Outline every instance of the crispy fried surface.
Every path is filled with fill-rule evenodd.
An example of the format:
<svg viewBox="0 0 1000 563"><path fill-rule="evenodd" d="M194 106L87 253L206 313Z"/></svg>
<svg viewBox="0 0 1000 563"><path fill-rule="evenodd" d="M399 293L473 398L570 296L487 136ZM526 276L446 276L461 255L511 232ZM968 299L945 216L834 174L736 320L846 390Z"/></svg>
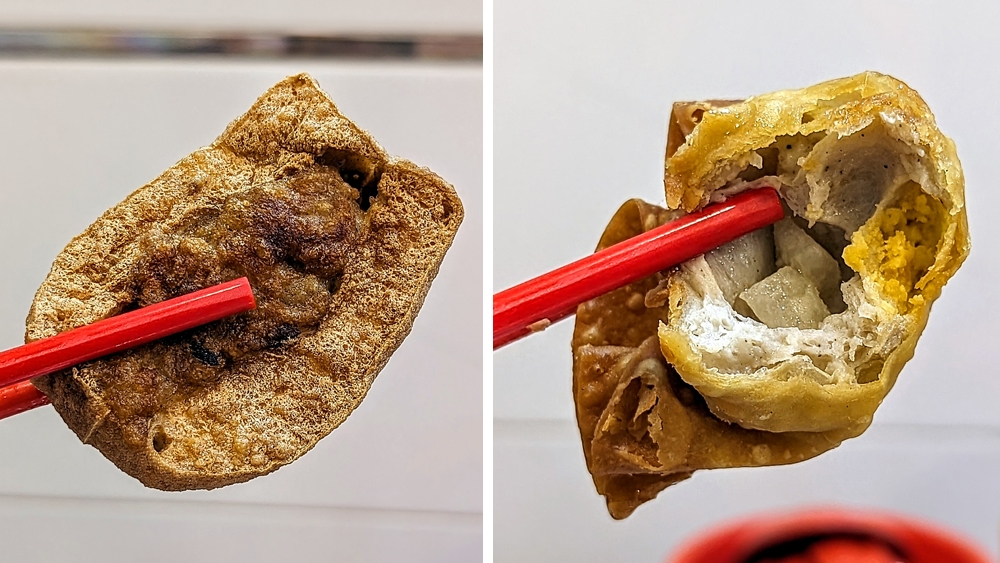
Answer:
<svg viewBox="0 0 1000 563"><path fill-rule="evenodd" d="M841 257L842 307L817 328L769 327L739 310L739 303L727 299L707 259L702 256L579 306L574 337L574 387L578 420L588 467L614 518L623 518L669 485L700 469L793 463L818 455L863 432L915 347L935 298L969 253L963 175L953 143L938 130L930 110L916 92L889 76L868 72L799 90L776 92L738 102L720 101L675 103L668 132L664 185L667 207L683 212L695 210L768 176L788 205L826 251ZM610 220L599 249L638 234L671 217L669 212L632 199ZM741 258L754 265L753 244Z"/></svg>
<svg viewBox="0 0 1000 563"><path fill-rule="evenodd" d="M706 398L715 415L745 427L775 432L828 430L855 427L858 434L868 425L914 351L935 300L970 252L962 168L953 142L939 130L932 112L916 91L888 75L867 72L799 89L768 93L726 107L706 109L686 140L665 163L665 185L668 207L698 208L716 196L741 173L764 173L766 155L778 156L774 180L787 207L804 223L845 233L851 244L840 248L849 275L841 286L847 310L823 318L817 330L767 326L740 316L707 288L715 282L697 257L680 268L670 281L671 316L660 329L661 348L669 363Z"/></svg>
<svg viewBox="0 0 1000 563"><path fill-rule="evenodd" d="M686 479L696 470L732 467L778 465L802 461L833 448L852 435L849 431L814 433L801 432L775 433L751 430L719 420L710 411L703 397L692 387L684 382L662 357L657 336L657 324L667 318L669 306L657 297L663 276L658 273L583 304L578 308L573 343L574 395L578 422L587 464L599 493L605 496L610 514L620 520L670 485ZM618 210L603 234L598 250L649 230L674 217L670 212L639 200L629 200Z"/></svg>
<svg viewBox="0 0 1000 563"><path fill-rule="evenodd" d="M256 310L35 381L77 435L148 486L170 490L217 487L250 479L295 460L341 423L362 400L375 377L407 333L464 214L454 189L430 171L387 156L372 138L345 118L310 76L298 74L275 85L209 147L195 152L104 214L60 254L37 294L28 317L26 340L34 340L236 277L248 276L259 304Z"/></svg>

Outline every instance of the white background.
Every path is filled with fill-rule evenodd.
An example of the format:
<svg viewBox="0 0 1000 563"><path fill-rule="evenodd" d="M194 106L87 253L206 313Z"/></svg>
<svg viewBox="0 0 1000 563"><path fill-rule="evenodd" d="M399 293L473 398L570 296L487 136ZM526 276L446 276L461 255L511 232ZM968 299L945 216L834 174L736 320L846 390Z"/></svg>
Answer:
<svg viewBox="0 0 1000 563"><path fill-rule="evenodd" d="M368 131L390 152L431 168L455 186L465 206L466 218L411 333L375 382L367 398L348 420L302 459L264 478L210 492L167 493L146 489L75 438L49 406L0 421L0 561L476 561L482 554L482 376L480 346L482 266L482 65L475 63L344 62L307 60L261 62L246 59L186 58L163 60L147 57L132 60L0 59L0 349L21 344L27 309L54 256L103 211L187 154L211 141L267 88L290 73L311 72L344 113ZM435 0L441 25L417 22L412 29L478 33L479 22L466 17L459 26L446 8L478 16L479 3ZM342 31L337 10L328 3L311 16L294 20L313 30ZM235 4L200 2L181 7L173 21L198 23L197 15L227 13ZM383 20L402 26L413 8L402 2L382 2ZM46 14L59 3L20 4L21 13ZM371 13L353 28L369 31L381 24ZM267 29L281 31L293 28L288 17ZM0 6L0 26L5 16L18 5ZM136 27L157 20L136 18Z"/></svg>
<svg viewBox="0 0 1000 563"><path fill-rule="evenodd" d="M511 0L495 4L494 290L500 290L589 253L617 206L632 196L662 203L662 169L668 112L673 101L742 97L872 70L893 74L919 90L936 114L940 128L955 140L965 169L973 251L965 266L944 290L915 354L865 435L811 461L789 467L705 472L662 493L624 522L612 522L586 471L573 415L569 321L494 353L495 552L497 561L662 561L682 539L717 522L765 509L834 503L887 508L929 519L965 533L996 554L1000 529L1000 379L996 357L1000 303L994 291L1000 272L1000 197L995 178L1000 120L996 98L1000 90L1000 5L974 2L690 2Z"/></svg>

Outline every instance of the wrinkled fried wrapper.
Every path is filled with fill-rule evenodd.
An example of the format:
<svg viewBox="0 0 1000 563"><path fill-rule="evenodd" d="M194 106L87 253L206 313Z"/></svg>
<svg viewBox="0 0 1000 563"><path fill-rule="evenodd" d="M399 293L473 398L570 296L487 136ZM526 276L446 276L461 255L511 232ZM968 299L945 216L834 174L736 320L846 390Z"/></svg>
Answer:
<svg viewBox="0 0 1000 563"><path fill-rule="evenodd" d="M809 459L836 446L850 434L839 431L820 433L775 433L745 429L722 421L711 414L703 398L668 365L661 354L656 333L658 324L668 316L668 306L664 304L661 286L665 276L656 274L582 304L577 311L573 343L573 385L577 417L587 463L599 493L606 497L608 510L615 519L626 518L641 504L655 497L663 488L688 478L694 470L703 469L787 464ZM613 217L600 240L599 250L653 228L679 215L637 199L626 202Z"/></svg>
<svg viewBox="0 0 1000 563"><path fill-rule="evenodd" d="M588 467L614 518L622 519L670 485L701 469L777 465L798 462L818 455L863 432L906 361L910 359L933 302L969 252L963 177L953 143L938 130L929 109L915 92L893 78L875 73L865 73L799 90L778 92L745 100L675 103L668 132L665 186L668 210L637 200L627 201L612 218L597 249L605 248L710 203L716 191L733 183L741 169L762 168L758 154L784 136L822 134L846 138L875 123L910 151L896 165L915 178L911 183L940 203L931 214L929 229L937 238L933 263L912 287L901 287L889 266L887 214L895 203L880 195L876 212L854 234L842 258L858 274L852 282L862 313L870 361L855 368L855 380L818 377L820 369L799 358L725 373L710 365L688 335L681 316L719 291L702 257L634 283L579 306L574 337L574 391L578 421ZM806 218L814 222L824 203L811 194ZM733 312L734 318L770 330ZM797 165L816 165L805 157Z"/></svg>

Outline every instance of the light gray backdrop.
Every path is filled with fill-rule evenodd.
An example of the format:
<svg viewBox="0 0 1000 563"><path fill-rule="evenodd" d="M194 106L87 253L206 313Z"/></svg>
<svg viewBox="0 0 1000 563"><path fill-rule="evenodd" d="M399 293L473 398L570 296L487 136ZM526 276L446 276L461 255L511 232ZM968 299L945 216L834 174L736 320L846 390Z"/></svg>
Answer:
<svg viewBox="0 0 1000 563"><path fill-rule="evenodd" d="M662 203L662 165L668 112L673 101L741 97L779 89L794 88L871 69L892 74L918 90L934 110L942 130L955 139L965 171L974 252L943 292L915 354L865 435L811 461L789 467L703 472L663 493L624 522L611 521L587 474L575 427L571 394L570 321L494 353L495 541L497 561L660 562L684 538L715 523L761 510L831 503L887 508L937 521L967 534L996 554L1000 521L1000 372L996 359L1000 302L994 297L1000 266L1000 200L994 176L998 153L1000 70L1000 5L974 2L693 2L510 0L495 5L495 89L494 288L500 290L591 252L605 224L620 204L632 196Z"/></svg>
<svg viewBox="0 0 1000 563"><path fill-rule="evenodd" d="M480 346L482 267L482 67L477 63L262 61L209 58L160 60L145 57L131 60L0 60L0 349L22 344L25 317L34 292L60 249L105 210L187 154L211 141L267 88L290 73L310 71L346 114L372 133L388 151L433 169L457 187L467 215L413 330L375 382L363 404L340 427L303 458L269 476L210 492L165 493L144 488L70 433L50 406L0 422L0 561L260 561L478 561L482 550L482 365Z"/></svg>

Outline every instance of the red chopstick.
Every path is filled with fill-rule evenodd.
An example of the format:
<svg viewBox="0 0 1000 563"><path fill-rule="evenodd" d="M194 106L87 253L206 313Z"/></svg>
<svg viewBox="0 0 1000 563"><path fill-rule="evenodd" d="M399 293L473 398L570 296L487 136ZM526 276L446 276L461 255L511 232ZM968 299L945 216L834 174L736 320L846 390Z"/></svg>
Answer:
<svg viewBox="0 0 1000 563"><path fill-rule="evenodd" d="M49 404L49 399L28 381L23 382L6 387L0 388L0 419L6 418L25 411L44 405Z"/></svg>
<svg viewBox="0 0 1000 563"><path fill-rule="evenodd" d="M0 353L0 419L48 403L45 397L30 384L29 379L147 343L204 324L253 309L256 305L247 277L200 290L23 345Z"/></svg>
<svg viewBox="0 0 1000 563"><path fill-rule="evenodd" d="M761 188L739 194L722 203L710 205L703 210L683 217L494 295L493 303L494 349L537 331L574 313L579 304L662 270L675 266L750 232L780 220L784 214L779 197L773 189Z"/></svg>

